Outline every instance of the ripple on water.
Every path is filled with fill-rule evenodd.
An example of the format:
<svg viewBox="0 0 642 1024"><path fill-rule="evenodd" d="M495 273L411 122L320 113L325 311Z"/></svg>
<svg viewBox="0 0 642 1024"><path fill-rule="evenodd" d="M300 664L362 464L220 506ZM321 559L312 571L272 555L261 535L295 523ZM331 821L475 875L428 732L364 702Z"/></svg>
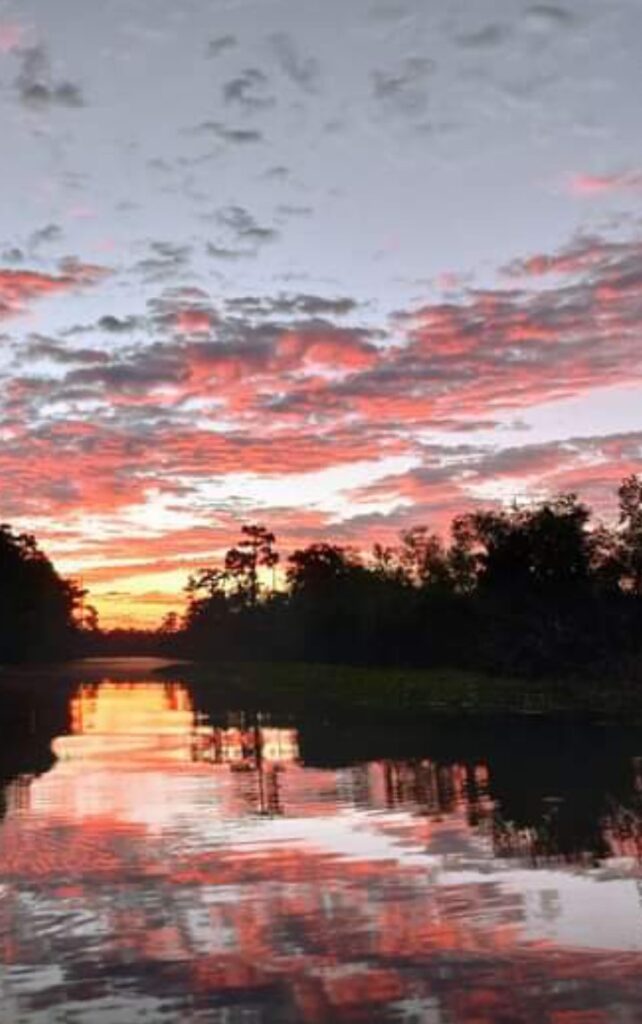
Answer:
<svg viewBox="0 0 642 1024"><path fill-rule="evenodd" d="M53 740L57 763L42 777L19 776L5 787L7 813L0 827L0 932L3 1021L130 1024L146 1021L193 1022L356 1021L457 1022L513 1021L585 1024L642 1020L642 914L636 861L630 856L631 820L621 842L610 820L591 821L608 847L606 858L580 847L574 856L560 853L565 822L549 803L521 823L504 816L501 774L474 759L419 756L326 769L301 763L299 734L290 723L280 728L260 716L231 716L226 724L208 724L185 685L120 681L80 686L71 701L69 731Z"/></svg>

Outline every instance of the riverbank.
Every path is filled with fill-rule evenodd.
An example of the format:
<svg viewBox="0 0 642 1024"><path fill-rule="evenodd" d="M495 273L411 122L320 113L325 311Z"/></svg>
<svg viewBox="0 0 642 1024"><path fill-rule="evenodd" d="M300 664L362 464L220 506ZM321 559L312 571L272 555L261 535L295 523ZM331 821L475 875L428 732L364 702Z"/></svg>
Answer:
<svg viewBox="0 0 642 1024"><path fill-rule="evenodd" d="M619 683L610 685L591 679L554 679L538 680L493 676L477 672L449 669L406 670L311 664L239 663L213 664L185 663L180 666L180 677L216 700L218 693L227 704L232 697L241 706L259 704L267 710L287 707L292 711L329 711L380 716L411 717L423 716L436 712L476 715L516 714L521 715L574 715L588 718L642 721L642 687ZM164 677L173 676L170 667L160 671Z"/></svg>
<svg viewBox="0 0 642 1024"><path fill-rule="evenodd" d="M446 668L422 669L368 668L339 665L295 663L201 663L158 658L88 658L56 665L0 668L0 692L35 697L66 692L80 683L96 684L104 680L140 682L156 678L187 683L213 707L320 714L410 720L440 713L462 716L541 715L564 716L642 724L642 684L636 671L572 678L524 679Z"/></svg>

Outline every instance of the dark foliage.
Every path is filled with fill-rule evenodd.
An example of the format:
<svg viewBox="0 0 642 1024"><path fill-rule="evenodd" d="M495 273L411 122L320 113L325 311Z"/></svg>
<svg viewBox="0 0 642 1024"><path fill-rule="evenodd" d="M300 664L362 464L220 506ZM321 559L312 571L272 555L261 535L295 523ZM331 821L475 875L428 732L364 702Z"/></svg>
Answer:
<svg viewBox="0 0 642 1024"><path fill-rule="evenodd" d="M291 553L279 578L275 535L261 525L243 525L240 541L227 552L220 565L204 568L191 577L187 587L188 609L182 621L172 613L158 631L101 631L90 605L75 615L83 595L74 585L61 579L33 538L0 526L0 663L82 654L173 654L206 660L273 660L409 667L449 666L523 675L573 674L633 664L642 654L642 479L632 475L619 488L619 520L610 528L594 523L590 510L573 495L566 495L531 506L478 511L454 519L448 544L424 526L405 532L395 547L376 545L368 559L348 547L319 542Z"/></svg>
<svg viewBox="0 0 642 1024"><path fill-rule="evenodd" d="M472 667L504 672L536 675L574 673L642 653L642 480L631 476L619 488L620 520L612 529L593 523L590 510L573 495L565 495L533 506L471 513L454 519L449 545L423 526L404 533L397 547L376 546L367 560L349 548L319 542L289 555L281 589L274 587L275 537L262 526L244 526L242 541L226 555L222 567L202 569L188 583L188 610L181 628L173 632L170 646L188 656L210 659L268 659L372 665Z"/></svg>
<svg viewBox="0 0 642 1024"><path fill-rule="evenodd" d="M162 656L171 650L171 638L169 632L163 627L157 630L148 629L124 628L102 629L97 625L93 628L87 628L86 623L83 628L77 635L75 645L75 654L79 657L98 657L105 658Z"/></svg>
<svg viewBox="0 0 642 1024"><path fill-rule="evenodd" d="M15 534L8 525L0 525L0 664L65 657L70 653L75 635L74 612L82 596L78 588L58 575L50 561L38 547L34 537L27 534Z"/></svg>

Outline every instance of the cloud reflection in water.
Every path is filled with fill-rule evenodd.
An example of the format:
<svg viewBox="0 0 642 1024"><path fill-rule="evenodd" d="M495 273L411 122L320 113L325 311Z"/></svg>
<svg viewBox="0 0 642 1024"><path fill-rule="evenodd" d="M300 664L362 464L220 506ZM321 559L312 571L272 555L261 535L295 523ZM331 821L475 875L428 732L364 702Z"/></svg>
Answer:
<svg viewBox="0 0 642 1024"><path fill-rule="evenodd" d="M632 866L615 871L615 860L591 871L550 866L537 870L497 856L492 782L484 765L376 762L328 771L302 764L296 731L239 712L221 727L197 714L191 694L181 683L108 683L80 687L71 703L71 732L53 741L58 761L46 776L10 785L7 816L0 830L0 941L4 966L0 990L9 1020L133 1023L146 1018L173 1021L417 1021L494 1022L500 1019L561 1024L607 1024L616 1005L623 1021L641 1020L642 917Z"/></svg>

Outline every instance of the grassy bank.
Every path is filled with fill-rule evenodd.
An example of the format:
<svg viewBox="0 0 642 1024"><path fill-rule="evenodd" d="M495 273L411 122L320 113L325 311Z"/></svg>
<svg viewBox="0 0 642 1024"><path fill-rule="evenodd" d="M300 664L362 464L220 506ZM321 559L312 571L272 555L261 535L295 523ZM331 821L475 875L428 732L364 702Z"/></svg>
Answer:
<svg viewBox="0 0 642 1024"><path fill-rule="evenodd" d="M465 714L572 714L595 717L632 718L642 721L642 688L621 683L610 685L594 680L530 680L493 676L475 672L444 669L410 670L363 668L330 665L245 663L211 665L194 663L180 666L180 677L201 688L214 700L233 701L241 705L259 705L267 709L279 707L294 711L337 710L348 713L405 716L419 716L438 711ZM171 667L164 674L173 675Z"/></svg>

